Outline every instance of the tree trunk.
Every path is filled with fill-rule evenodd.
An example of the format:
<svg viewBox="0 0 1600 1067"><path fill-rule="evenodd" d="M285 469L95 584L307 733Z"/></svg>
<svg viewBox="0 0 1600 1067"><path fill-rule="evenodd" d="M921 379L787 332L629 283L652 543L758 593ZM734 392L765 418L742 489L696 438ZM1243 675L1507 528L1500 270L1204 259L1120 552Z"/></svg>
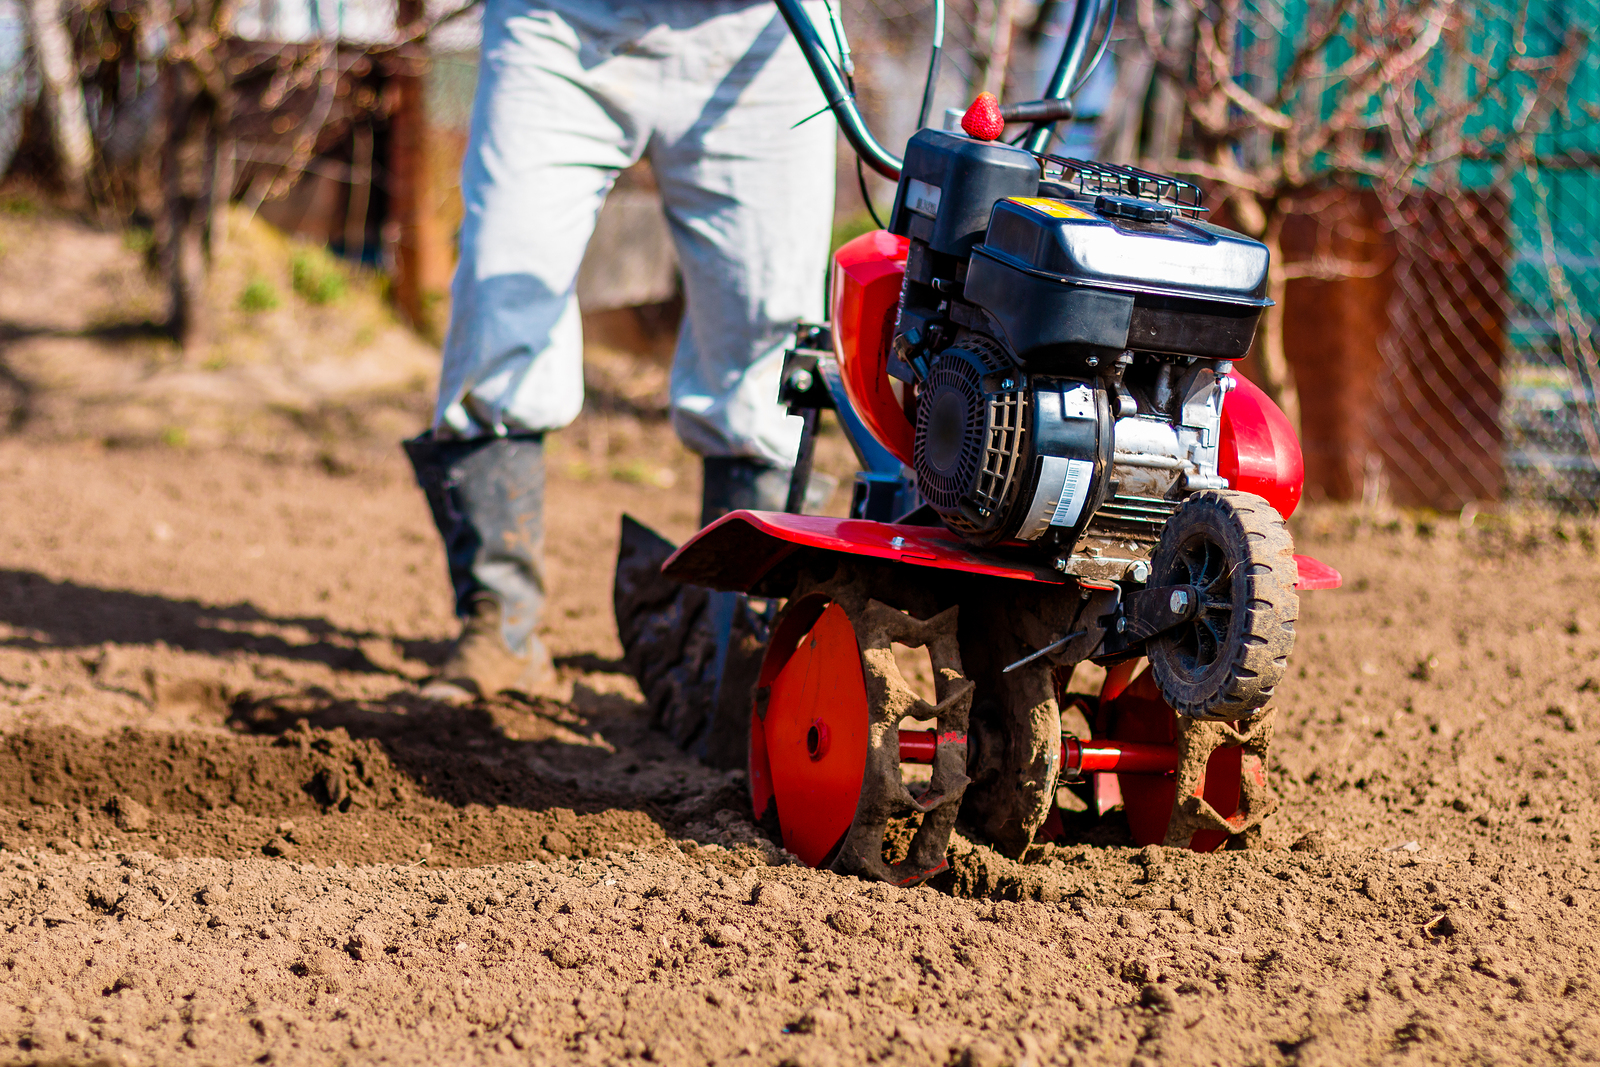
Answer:
<svg viewBox="0 0 1600 1067"><path fill-rule="evenodd" d="M391 97L389 151L389 217L385 227L385 240L394 255L394 302L407 320L427 337L442 338L441 312L449 283L450 251L442 226L434 210L429 170L430 150L423 74L428 60L424 46L413 44L400 50L400 68L389 78ZM397 26L406 27L425 16L421 0L402 0L397 6Z"/></svg>
<svg viewBox="0 0 1600 1067"><path fill-rule="evenodd" d="M1111 162L1130 163L1139 159L1146 105L1155 73L1155 59L1147 49L1139 47L1132 56L1119 63L1116 82L1110 103L1100 118L1097 134L1101 158Z"/></svg>
<svg viewBox="0 0 1600 1067"><path fill-rule="evenodd" d="M93 143L86 115L85 102L70 37L63 19L60 0L26 0L28 24L42 78L50 140L56 156L61 180L69 196L79 203L87 203L89 173L93 160Z"/></svg>
<svg viewBox="0 0 1600 1067"><path fill-rule="evenodd" d="M1016 0L994 0L993 24L990 28L989 53L984 69L982 89L992 93L998 98L1003 98L1005 81L1010 63L1016 16Z"/></svg>
<svg viewBox="0 0 1600 1067"><path fill-rule="evenodd" d="M162 72L165 119L162 152L163 206L157 229L160 267L169 291L167 330L185 351L191 353L203 347L210 337L203 296L209 256L210 205L207 190L215 185L218 135L214 103L202 94L195 74L183 67L169 67Z"/></svg>
<svg viewBox="0 0 1600 1067"><path fill-rule="evenodd" d="M1284 319L1287 282L1287 270L1283 260L1282 241L1283 217L1276 213L1267 219L1260 239L1269 251L1268 296L1274 303L1264 311L1258 328L1255 347L1259 382L1262 388L1284 412L1298 433L1300 428L1300 407L1292 367L1288 361L1284 340Z"/></svg>
<svg viewBox="0 0 1600 1067"><path fill-rule="evenodd" d="M1169 168L1177 157L1183 131L1185 108L1184 88L1167 77L1157 77L1151 100L1148 125L1147 153L1154 169L1161 171ZM1193 47L1195 10L1190 4L1175 4L1172 9L1163 32L1163 40L1167 47L1181 54Z"/></svg>

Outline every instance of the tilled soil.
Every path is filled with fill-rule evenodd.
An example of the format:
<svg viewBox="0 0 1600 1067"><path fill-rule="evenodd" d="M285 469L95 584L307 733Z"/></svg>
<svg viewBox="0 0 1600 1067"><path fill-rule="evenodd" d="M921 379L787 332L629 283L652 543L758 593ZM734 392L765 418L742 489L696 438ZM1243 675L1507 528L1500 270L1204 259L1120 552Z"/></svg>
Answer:
<svg viewBox="0 0 1600 1067"><path fill-rule="evenodd" d="M1291 680L1280 690L1272 775L1283 799L1260 851L1199 855L1130 845L1120 817L1068 819L1068 839L1016 864L961 836L951 872L917 890L873 885L800 867L748 821L741 776L704 769L645 728L611 630L607 601L616 516L625 507L681 537L694 493L558 475L551 486L555 593L545 628L564 680L557 694L456 709L423 701L416 689L452 628L427 516L397 457L378 452L354 475L229 454L0 443L9 501L0 564L0 1060L39 1063L401 1062L1140 1063L1584 1062L1600 1057L1599 934L1600 611L1593 529L1549 520L1380 521L1314 508L1298 521L1300 546L1344 571L1345 589L1306 595Z"/></svg>
<svg viewBox="0 0 1600 1067"><path fill-rule="evenodd" d="M958 833L950 871L916 890L869 884L800 867L749 820L743 776L706 769L648 729L614 634L609 590L619 514L628 510L677 540L693 529L696 470L664 426L662 365L594 353L589 413L551 443L551 602L542 628L561 672L553 692L458 709L425 701L417 690L453 633L438 543L392 438L423 417L426 387L349 395L216 387L232 373L72 317L88 307L143 314L118 287L145 285L119 239L52 222L63 235L3 253L18 284L0 288L0 383L10 408L0 465L0 1064L400 1063L1115 1064L1567 1063L1600 1060L1600 595L1595 527L1541 518L1457 520L1308 508L1295 522L1300 547L1342 570L1346 588L1305 595L1290 679L1279 689L1271 775L1282 799L1260 850L1207 855L1132 846L1122 816L1068 815L1066 839L1015 863ZM26 284L47 275L81 282L82 300ZM834 437L822 447L823 468L843 474L844 446ZM314 361L289 376L314 385L329 369ZM195 413L194 434L160 429Z"/></svg>

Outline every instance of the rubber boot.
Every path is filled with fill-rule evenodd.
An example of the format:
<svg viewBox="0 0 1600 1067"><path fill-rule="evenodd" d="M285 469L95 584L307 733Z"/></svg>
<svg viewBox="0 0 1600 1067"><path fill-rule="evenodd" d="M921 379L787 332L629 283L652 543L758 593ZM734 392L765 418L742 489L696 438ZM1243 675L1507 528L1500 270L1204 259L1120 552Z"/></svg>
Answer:
<svg viewBox="0 0 1600 1067"><path fill-rule="evenodd" d="M448 570L462 631L440 672L422 690L429 698L462 702L512 689L533 694L549 684L554 675L550 657L535 633L544 598L542 508L545 478L542 436L439 441L429 432L403 443L445 547Z"/></svg>

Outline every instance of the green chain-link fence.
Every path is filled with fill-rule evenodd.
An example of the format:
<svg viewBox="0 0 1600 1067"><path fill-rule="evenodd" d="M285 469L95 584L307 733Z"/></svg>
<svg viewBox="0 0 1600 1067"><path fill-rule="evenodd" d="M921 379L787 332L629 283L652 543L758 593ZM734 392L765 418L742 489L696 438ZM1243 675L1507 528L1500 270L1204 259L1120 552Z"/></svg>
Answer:
<svg viewBox="0 0 1600 1067"><path fill-rule="evenodd" d="M1300 46L1331 10L1378 22L1410 7L1419 25L1444 25L1426 61L1387 105L1406 113L1359 116L1350 126L1373 160L1392 154L1394 129L1414 137L1409 149L1437 159L1397 185L1368 177L1319 208L1321 230L1349 248L1368 246L1348 298L1306 282L1289 288L1289 302L1299 304L1298 335L1305 435L1314 488L1324 495L1454 508L1493 499L1591 511L1600 497L1600 366L1596 360L1600 299L1600 51L1589 38L1600 32L1600 0L1453 0L1334 5L1324 0L1258 0L1242 3L1124 2L1111 48L1114 83L1093 139L1107 157L1159 167L1195 154L1194 122L1182 112L1180 78L1195 76L1200 26L1235 25L1238 44L1229 76L1240 85L1269 98ZM960 105L975 89L1003 81L1010 100L1029 94L1054 57L1050 35L1062 14L1022 0L951 0L939 106ZM843 9L855 39L863 86L892 137L908 134L931 21L932 0L848 0ZM1312 78L1312 122L1339 100L1338 71L1362 41L1347 29L1347 40L1327 50L1323 82ZM1228 159L1248 171L1273 154L1270 132L1239 134ZM1345 329L1361 357L1332 369L1312 365L1328 348L1317 335ZM1451 99L1461 102L1454 121L1435 135L1460 141L1448 151L1405 126L1438 114ZM1155 63L1138 15L1165 30L1189 64ZM996 77L994 52L1008 18L1013 28L1004 79ZM1540 86L1556 78L1559 99L1541 101Z"/></svg>
<svg viewBox="0 0 1600 1067"><path fill-rule="evenodd" d="M1567 99L1533 143L1530 155L1511 167L1507 180L1512 257L1508 274L1508 328L1503 417L1508 492L1515 498L1551 503L1568 509L1593 510L1600 499L1600 367L1596 357L1600 336L1600 49L1592 44L1576 67ZM1600 33L1600 0L1541 1L1530 9L1528 47L1554 50L1567 37Z"/></svg>

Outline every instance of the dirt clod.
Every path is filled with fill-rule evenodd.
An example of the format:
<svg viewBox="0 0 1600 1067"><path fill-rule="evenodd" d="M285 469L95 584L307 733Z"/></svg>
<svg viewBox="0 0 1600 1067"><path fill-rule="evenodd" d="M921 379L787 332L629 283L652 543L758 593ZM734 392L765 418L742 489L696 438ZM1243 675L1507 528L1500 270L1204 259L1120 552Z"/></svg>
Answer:
<svg viewBox="0 0 1600 1067"><path fill-rule="evenodd" d="M1013 1061L1011 1057L1000 1043L989 1039L980 1039L967 1046L963 1051L960 1060L961 1067L1010 1067Z"/></svg>
<svg viewBox="0 0 1600 1067"><path fill-rule="evenodd" d="M550 949L549 956L552 962L560 968L569 970L581 967L590 961L591 955L588 949L583 945L563 940Z"/></svg>
<svg viewBox="0 0 1600 1067"><path fill-rule="evenodd" d="M867 914L859 908L845 907L830 913L827 918L828 924L841 933L847 936L858 936L870 929L871 921Z"/></svg>
<svg viewBox="0 0 1600 1067"><path fill-rule="evenodd" d="M106 806L106 810L113 818L118 829L127 832L139 832L148 829L152 820L150 809L132 798L118 794L111 797Z"/></svg>
<svg viewBox="0 0 1600 1067"><path fill-rule="evenodd" d="M787 909L795 904L795 896L793 890L787 885L781 882L770 881L758 883L752 892L752 903L763 908L778 910Z"/></svg>

